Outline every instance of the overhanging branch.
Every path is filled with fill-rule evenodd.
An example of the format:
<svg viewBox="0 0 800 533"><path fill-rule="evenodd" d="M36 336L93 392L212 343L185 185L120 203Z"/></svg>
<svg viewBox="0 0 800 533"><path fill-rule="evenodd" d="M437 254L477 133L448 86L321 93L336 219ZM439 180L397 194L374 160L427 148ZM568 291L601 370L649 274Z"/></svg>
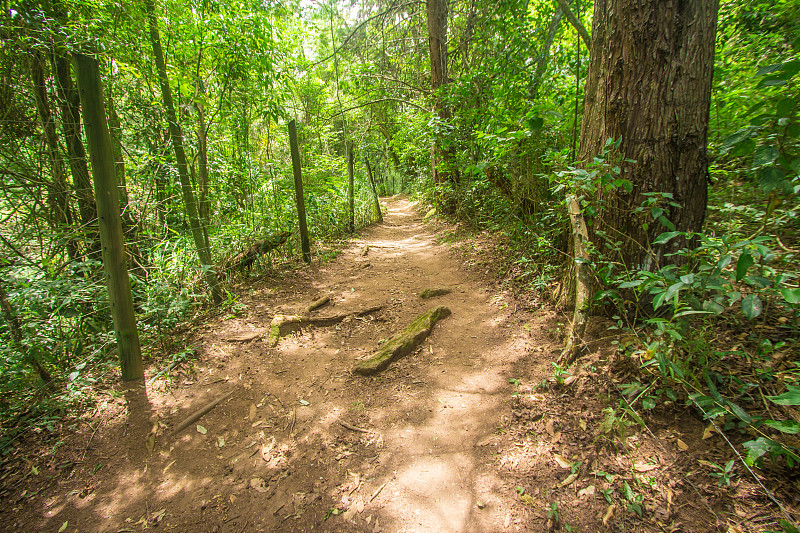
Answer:
<svg viewBox="0 0 800 533"><path fill-rule="evenodd" d="M557 0L558 5L559 5L570 23L576 30L586 45L589 50L591 50L591 37L587 30L572 12L568 3L567 0Z"/></svg>

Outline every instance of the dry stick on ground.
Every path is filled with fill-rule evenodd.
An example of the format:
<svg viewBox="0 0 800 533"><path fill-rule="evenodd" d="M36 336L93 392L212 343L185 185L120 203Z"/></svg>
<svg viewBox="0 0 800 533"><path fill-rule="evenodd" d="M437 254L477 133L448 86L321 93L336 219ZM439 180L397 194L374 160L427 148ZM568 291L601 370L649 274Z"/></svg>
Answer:
<svg viewBox="0 0 800 533"><path fill-rule="evenodd" d="M576 283L575 309L571 326L566 344L558 360L560 365L568 366L577 359L580 351L584 346L583 337L586 327L590 301L589 297L591 282L588 270L588 257L586 246L589 240L587 227L577 199L570 195L567 200L570 221L572 232L574 254Z"/></svg>
<svg viewBox="0 0 800 533"><path fill-rule="evenodd" d="M370 375L380 372L389 366L393 361L411 353L429 336L435 323L451 314L450 308L439 306L430 310L417 318L401 332L395 335L373 356L356 364L353 372L363 375Z"/></svg>
<svg viewBox="0 0 800 533"><path fill-rule="evenodd" d="M178 433L200 419L202 417L209 412L220 403L230 397L234 391L232 390L207 404L203 407L189 416L176 426L172 433L174 435Z"/></svg>
<svg viewBox="0 0 800 533"><path fill-rule="evenodd" d="M345 428L347 429L356 432L367 433L371 432L369 430L357 427L340 420L339 423L341 425Z"/></svg>

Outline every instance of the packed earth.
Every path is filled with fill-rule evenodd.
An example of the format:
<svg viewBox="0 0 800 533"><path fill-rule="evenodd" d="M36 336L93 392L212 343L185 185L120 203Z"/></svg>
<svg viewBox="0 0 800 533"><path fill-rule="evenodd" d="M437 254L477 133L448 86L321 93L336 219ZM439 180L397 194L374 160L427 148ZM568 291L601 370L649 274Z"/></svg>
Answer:
<svg viewBox="0 0 800 533"><path fill-rule="evenodd" d="M62 426L23 438L3 461L0 526L5 531L128 532L150 530L198 532L297 531L378 532L607 531L763 531L778 516L755 481L742 474L728 487L710 475L703 461L724 464L732 453L692 410L672 405L657 409L637 425L619 416L619 398L626 367L600 323L594 325L596 342L575 368L553 370L567 318L545 302L533 300L497 282L495 269L504 259L482 235L463 236L446 224L427 222L406 197L385 198L385 222L363 230L333 259L303 270L240 285L237 303L174 332L174 349L190 354L168 372L157 375L169 362L166 354L153 362L144 382L100 390L95 407L78 419L65 418ZM450 309L414 351L373 376L355 374L352 369L424 313L438 305ZM271 339L273 318L293 315L332 320L303 323L292 333ZM327 295L329 302L310 312L307 307ZM438 295L422 299L421 292L435 288Z"/></svg>

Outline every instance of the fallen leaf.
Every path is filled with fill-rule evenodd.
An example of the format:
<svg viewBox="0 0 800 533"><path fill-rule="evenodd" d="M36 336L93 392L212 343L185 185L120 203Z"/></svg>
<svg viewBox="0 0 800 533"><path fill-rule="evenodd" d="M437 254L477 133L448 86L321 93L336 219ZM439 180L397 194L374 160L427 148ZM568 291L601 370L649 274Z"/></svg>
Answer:
<svg viewBox="0 0 800 533"><path fill-rule="evenodd" d="M566 378L563 383L565 384L563 385L569 385L576 381L578 379L576 375L575 377L574 375Z"/></svg>
<svg viewBox="0 0 800 533"><path fill-rule="evenodd" d="M703 433L702 440L706 440L712 437L717 431L713 424L711 424L705 428Z"/></svg>
<svg viewBox="0 0 800 533"><path fill-rule="evenodd" d="M659 466L658 464L646 463L637 463L633 466L635 466L635 470L639 472L646 472L654 470L658 468Z"/></svg>
<svg viewBox="0 0 800 533"><path fill-rule="evenodd" d="M559 454L555 453L552 454L552 455L557 464L563 468L569 468L571 467L571 463L565 458Z"/></svg>
<svg viewBox="0 0 800 533"><path fill-rule="evenodd" d="M258 492L261 493L267 492L267 488L265 487L265 483L264 479L260 478L252 478L249 483L251 488L252 488Z"/></svg>
<svg viewBox="0 0 800 533"><path fill-rule="evenodd" d="M689 447L682 439L677 439L676 443L678 448L682 451L688 451Z"/></svg>
<svg viewBox="0 0 800 533"><path fill-rule="evenodd" d="M548 419L546 423L546 430L550 435L551 437L555 435L554 422L552 419Z"/></svg>
<svg viewBox="0 0 800 533"><path fill-rule="evenodd" d="M616 506L614 504L610 504L612 505L609 505L603 517L602 521L604 526L608 526L609 521L613 517Z"/></svg>
<svg viewBox="0 0 800 533"><path fill-rule="evenodd" d="M303 399L300 399L299 402L301 405L306 406L310 405L310 402L307 401Z"/></svg>
<svg viewBox="0 0 800 533"><path fill-rule="evenodd" d="M166 509L162 509L154 513L151 518L155 522L160 522L163 518L166 512Z"/></svg>
<svg viewBox="0 0 800 533"><path fill-rule="evenodd" d="M61 525L61 526L58 531L58 533L61 533L66 530L66 529L68 525L68 520Z"/></svg>
<svg viewBox="0 0 800 533"><path fill-rule="evenodd" d="M225 440L223 436L219 436L218 439L217 445L220 449L221 448L225 446Z"/></svg>
<svg viewBox="0 0 800 533"><path fill-rule="evenodd" d="M198 432L204 435L207 434L207 429L204 427L198 424L196 428Z"/></svg>
<svg viewBox="0 0 800 533"><path fill-rule="evenodd" d="M237 497L233 494L232 493L229 497L231 504L235 504L236 498Z"/></svg>
<svg viewBox="0 0 800 533"><path fill-rule="evenodd" d="M587 428L587 424L586 420L582 419L579 420L579 425L581 429L585 431Z"/></svg>
<svg viewBox="0 0 800 533"><path fill-rule="evenodd" d="M562 481L561 480L560 485L561 487L565 487L571 484L577 480L579 474L577 473L572 473L566 478Z"/></svg>
<svg viewBox="0 0 800 533"><path fill-rule="evenodd" d="M507 513L504 520L504 524L503 526L504 528L508 528L510 524L512 518L510 513Z"/></svg>
<svg viewBox="0 0 800 533"><path fill-rule="evenodd" d="M251 404L249 410L249 420L252 421L254 420L257 414L257 407L255 404Z"/></svg>
<svg viewBox="0 0 800 533"><path fill-rule="evenodd" d="M552 444L556 444L560 441L562 434L561 432L556 432L553 436L551 440Z"/></svg>
<svg viewBox="0 0 800 533"><path fill-rule="evenodd" d="M590 485L578 491L578 496L581 497L587 496L591 496L595 494L595 487L594 485Z"/></svg>

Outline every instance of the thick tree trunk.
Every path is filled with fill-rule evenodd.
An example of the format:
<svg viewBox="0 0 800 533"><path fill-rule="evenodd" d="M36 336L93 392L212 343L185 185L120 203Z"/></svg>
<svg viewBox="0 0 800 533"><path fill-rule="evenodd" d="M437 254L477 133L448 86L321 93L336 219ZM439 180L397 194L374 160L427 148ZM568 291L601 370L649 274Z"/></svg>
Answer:
<svg viewBox="0 0 800 533"><path fill-rule="evenodd" d="M438 93L440 88L449 82L447 66L448 62L447 40L448 30L448 5L447 0L427 0L427 21L429 41L431 80L432 90L437 93L434 105L440 124L444 125L451 119L451 113L449 108ZM434 139L431 149L432 174L435 190L434 199L439 207L446 212L455 212L455 199L452 195L442 194L442 185L453 185L457 183L457 172L454 167L454 154L441 146L441 136L446 134L442 130L433 132Z"/></svg>
<svg viewBox="0 0 800 533"><path fill-rule="evenodd" d="M160 39L153 0L146 0L145 5L149 26L151 43L153 48L160 85L178 170L179 177L187 215L200 261L215 304L221 303L222 299L221 289L216 274L213 269L210 250L205 237L203 225L198 212L197 204L189 176L187 161L184 149L182 131L177 119Z"/></svg>
<svg viewBox="0 0 800 533"><path fill-rule="evenodd" d="M578 160L589 161L601 151L609 138L621 139L620 154L634 163L621 162L622 176L634 185L630 194L620 189L600 194L600 213L595 222L592 239L599 250L610 253L601 242L600 234L622 243L618 259L630 269L652 270L678 259L664 256L686 244L679 239L651 248L653 239L672 225L679 231L697 231L701 229L706 209L708 172L706 151L718 0L595 0L590 62L585 91L585 100ZM658 211L633 212L653 193L671 193L675 206L663 201L658 206L667 221L666 225L657 220Z"/></svg>

